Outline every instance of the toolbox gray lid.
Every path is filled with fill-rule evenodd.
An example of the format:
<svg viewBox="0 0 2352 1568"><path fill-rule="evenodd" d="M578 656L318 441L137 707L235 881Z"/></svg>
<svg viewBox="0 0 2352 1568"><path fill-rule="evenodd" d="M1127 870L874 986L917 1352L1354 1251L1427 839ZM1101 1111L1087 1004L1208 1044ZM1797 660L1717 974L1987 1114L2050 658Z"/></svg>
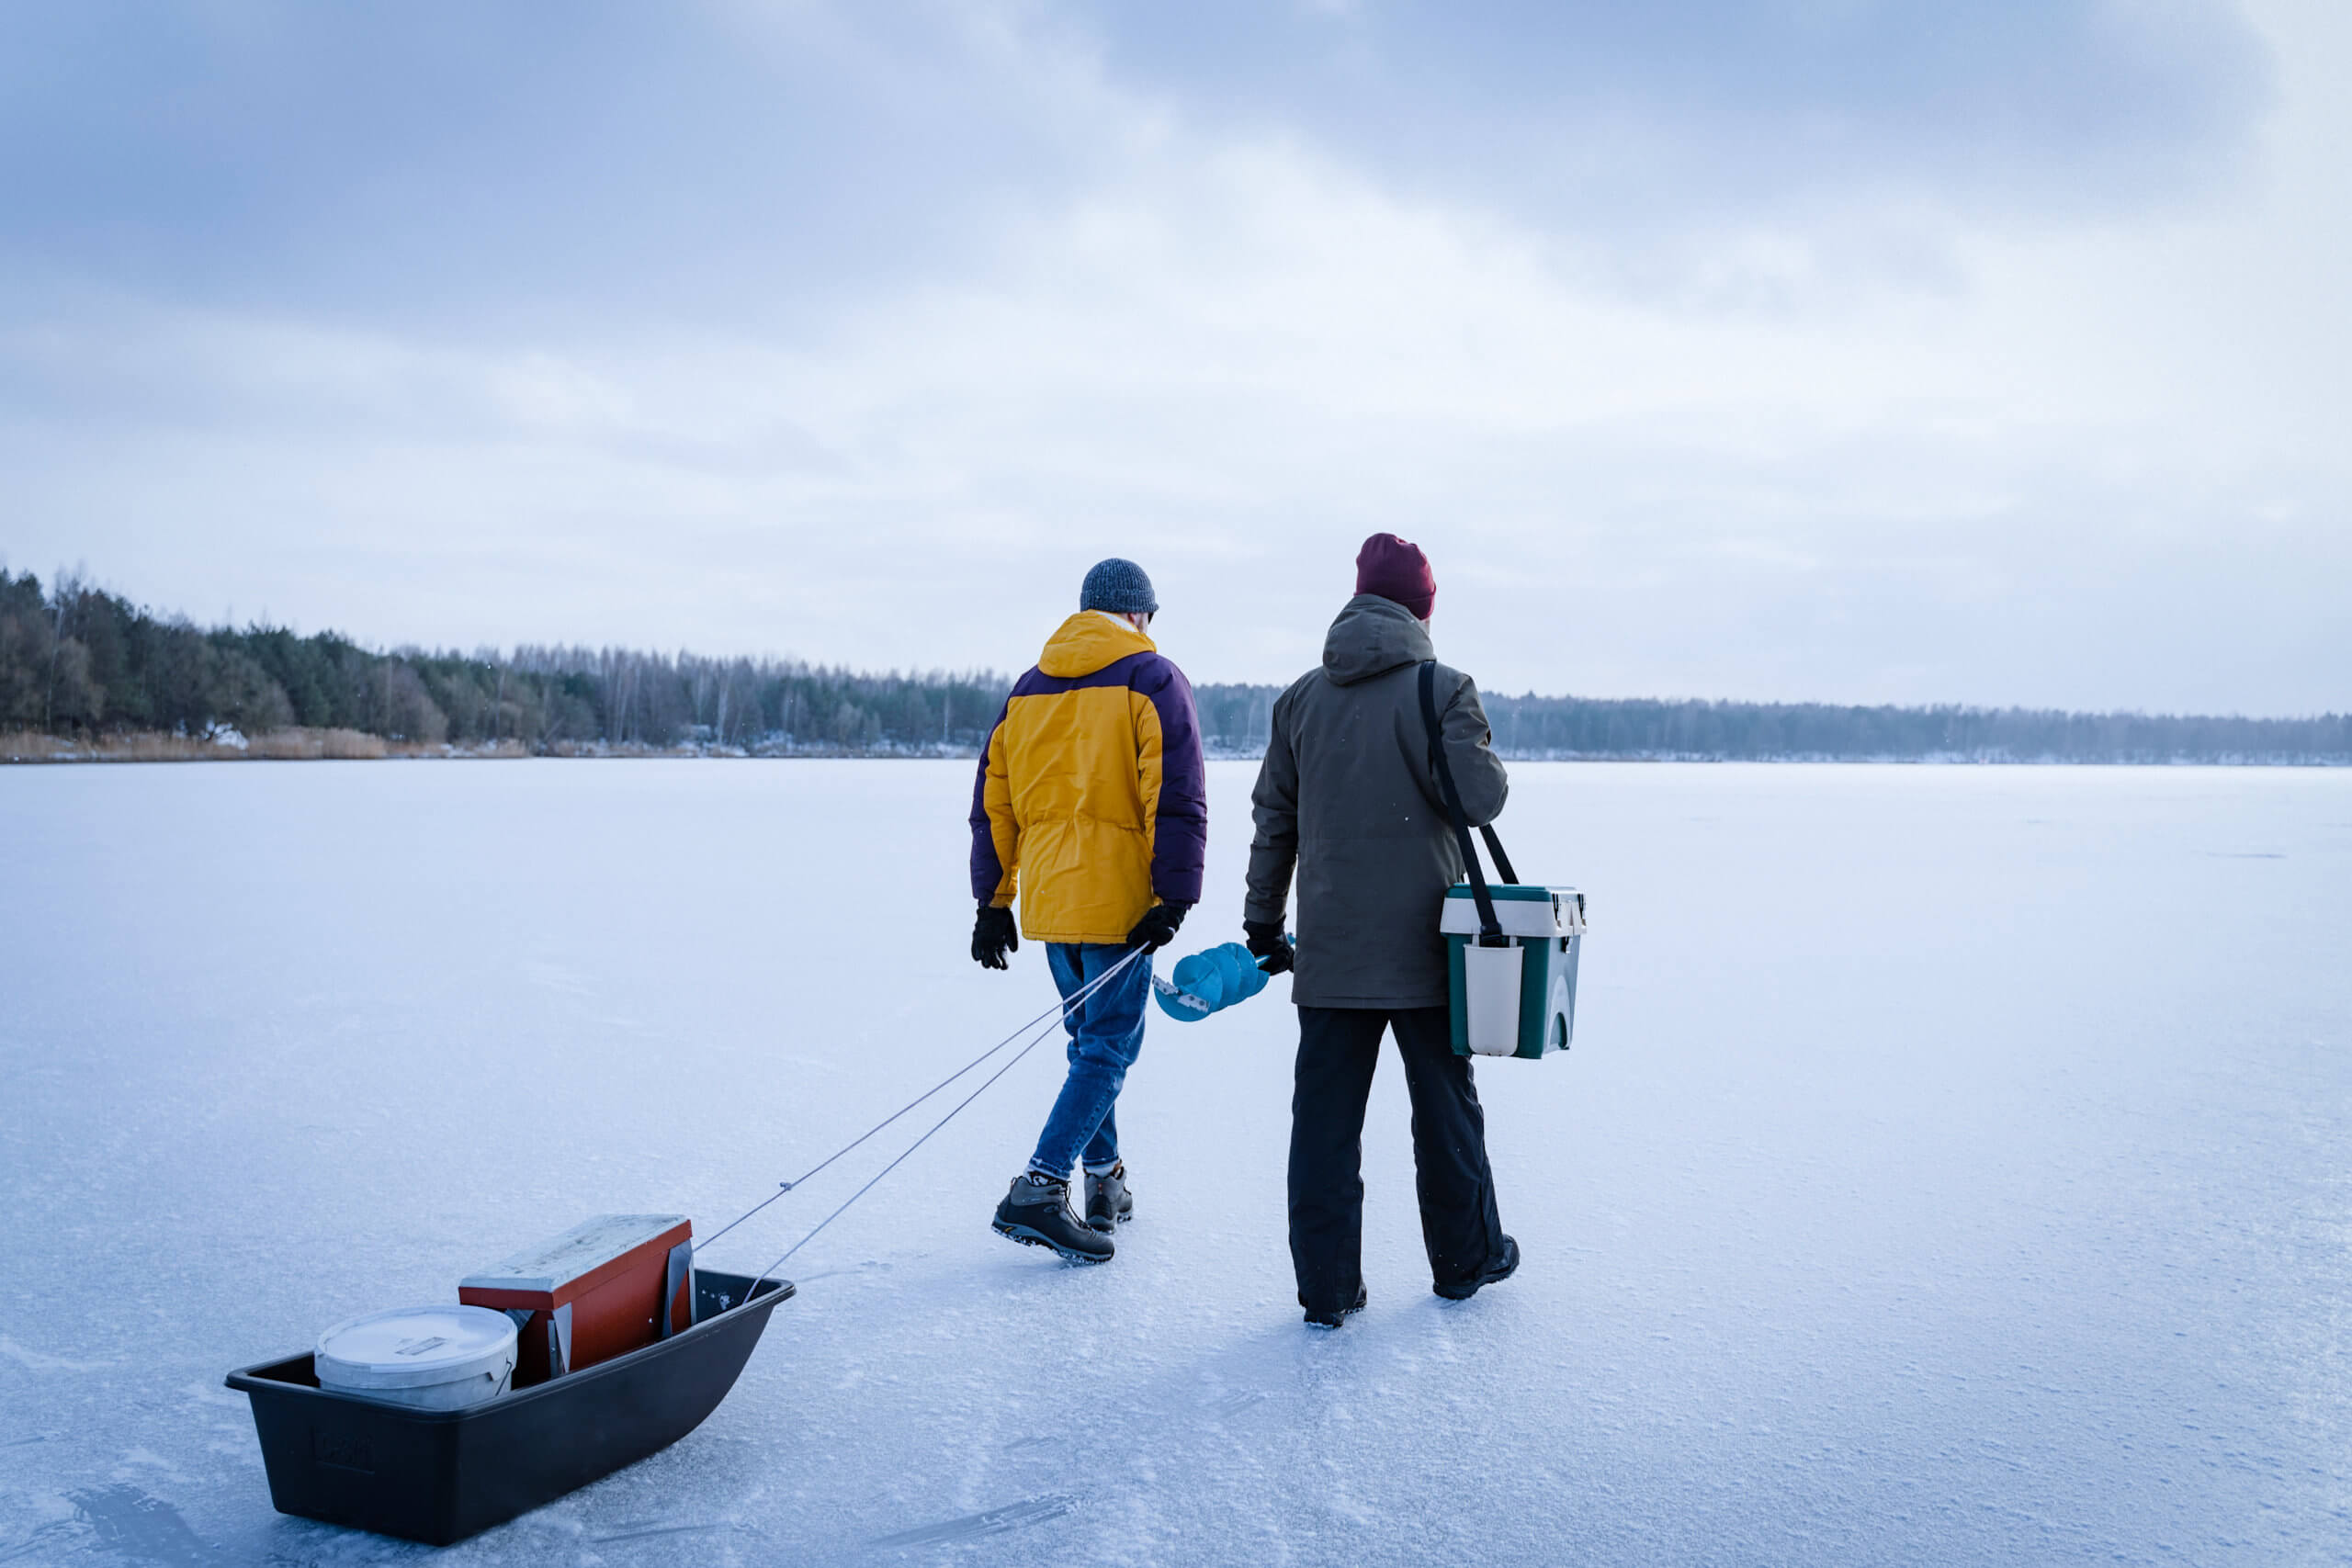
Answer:
<svg viewBox="0 0 2352 1568"><path fill-rule="evenodd" d="M556 1292L608 1262L688 1223L686 1216L674 1214L611 1214L595 1216L554 1237L524 1249L485 1269L464 1277L459 1287L492 1290Z"/></svg>

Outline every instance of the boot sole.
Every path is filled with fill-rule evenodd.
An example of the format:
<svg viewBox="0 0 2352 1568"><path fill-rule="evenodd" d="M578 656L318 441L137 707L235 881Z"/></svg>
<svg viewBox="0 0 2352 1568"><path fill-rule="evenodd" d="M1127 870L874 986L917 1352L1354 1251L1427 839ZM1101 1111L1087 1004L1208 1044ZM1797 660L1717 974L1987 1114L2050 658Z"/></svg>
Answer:
<svg viewBox="0 0 2352 1568"><path fill-rule="evenodd" d="M1082 1265L1095 1265L1110 1261L1114 1254L1093 1255L1065 1248L1030 1227L1010 1224L1001 1221L991 1221L991 1228L1001 1235L1024 1245L1044 1247L1068 1262Z"/></svg>
<svg viewBox="0 0 2352 1568"><path fill-rule="evenodd" d="M1115 1225L1101 1222L1090 1217L1086 1222L1088 1227L1101 1234L1110 1234L1115 1229ZM1115 1219L1115 1224L1120 1226L1131 1223L1134 1214L1130 1212L1118 1214Z"/></svg>

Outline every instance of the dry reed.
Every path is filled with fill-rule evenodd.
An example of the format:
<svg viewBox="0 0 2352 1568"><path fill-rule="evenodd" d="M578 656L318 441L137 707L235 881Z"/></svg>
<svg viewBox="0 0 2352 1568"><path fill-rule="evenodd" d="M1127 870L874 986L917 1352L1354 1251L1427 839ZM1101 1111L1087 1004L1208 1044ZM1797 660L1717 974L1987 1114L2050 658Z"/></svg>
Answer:
<svg viewBox="0 0 2352 1568"><path fill-rule="evenodd" d="M513 740L464 748L440 743L390 740L351 729L288 728L253 738L242 746L159 732L138 732L76 738L59 737L28 730L0 734L0 763L375 760L390 758L520 759L533 754L526 745Z"/></svg>

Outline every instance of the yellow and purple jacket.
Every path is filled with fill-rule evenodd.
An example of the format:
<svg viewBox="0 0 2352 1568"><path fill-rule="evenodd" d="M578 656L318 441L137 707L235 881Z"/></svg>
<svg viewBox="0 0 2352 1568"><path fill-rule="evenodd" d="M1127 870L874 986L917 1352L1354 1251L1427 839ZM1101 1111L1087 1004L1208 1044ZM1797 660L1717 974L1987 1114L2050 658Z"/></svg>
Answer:
<svg viewBox="0 0 2352 1568"><path fill-rule="evenodd" d="M971 865L973 894L981 902L1007 908L1018 895L1023 935L1045 942L1120 943L1155 901L1191 906L1200 898L1206 830L1204 768L1192 691L1182 672L1126 621L1084 610L1069 617L1049 639L1037 664L1017 681L983 748L974 791Z"/></svg>

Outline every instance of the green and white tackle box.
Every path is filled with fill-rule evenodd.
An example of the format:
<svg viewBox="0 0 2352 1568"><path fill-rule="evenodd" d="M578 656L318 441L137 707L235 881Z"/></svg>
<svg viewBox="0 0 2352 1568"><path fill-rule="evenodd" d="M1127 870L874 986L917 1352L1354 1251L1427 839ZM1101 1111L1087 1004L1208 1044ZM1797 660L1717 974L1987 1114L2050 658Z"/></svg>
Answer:
<svg viewBox="0 0 2352 1568"><path fill-rule="evenodd" d="M1440 927L1448 950L1453 1046L1457 1055L1535 1058L1570 1047L1578 953L1586 925L1583 895L1575 888L1496 884L1487 886L1500 936L1482 942L1480 913L1472 886L1461 883L1448 889Z"/></svg>

